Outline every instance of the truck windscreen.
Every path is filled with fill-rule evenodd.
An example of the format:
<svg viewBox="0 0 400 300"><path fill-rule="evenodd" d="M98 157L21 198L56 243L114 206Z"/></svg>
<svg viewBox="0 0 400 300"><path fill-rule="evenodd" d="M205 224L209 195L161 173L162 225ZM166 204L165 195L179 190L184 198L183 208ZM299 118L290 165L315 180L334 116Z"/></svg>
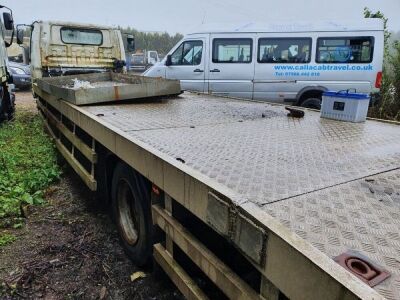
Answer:
<svg viewBox="0 0 400 300"><path fill-rule="evenodd" d="M61 39L63 43L70 44L74 44L95 45L101 45L103 41L103 36L101 31L99 30L85 29L65 27L62 27L60 31L61 35Z"/></svg>

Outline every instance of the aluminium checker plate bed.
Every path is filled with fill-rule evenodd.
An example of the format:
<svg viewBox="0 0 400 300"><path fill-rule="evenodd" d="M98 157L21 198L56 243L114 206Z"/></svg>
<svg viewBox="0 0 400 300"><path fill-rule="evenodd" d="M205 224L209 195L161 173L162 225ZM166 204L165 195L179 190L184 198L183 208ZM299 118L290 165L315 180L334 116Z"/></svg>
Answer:
<svg viewBox="0 0 400 300"><path fill-rule="evenodd" d="M179 97L153 103L144 103L88 106L81 109L100 118L103 122L122 131L128 136L145 144L193 169L251 202L261 210L272 216L327 256L333 258L349 250L356 250L389 271L391 276L373 288L387 299L400 299L400 125L370 120L364 123L350 123L320 118L317 112L307 110L303 119L288 118L283 106L186 93Z"/></svg>

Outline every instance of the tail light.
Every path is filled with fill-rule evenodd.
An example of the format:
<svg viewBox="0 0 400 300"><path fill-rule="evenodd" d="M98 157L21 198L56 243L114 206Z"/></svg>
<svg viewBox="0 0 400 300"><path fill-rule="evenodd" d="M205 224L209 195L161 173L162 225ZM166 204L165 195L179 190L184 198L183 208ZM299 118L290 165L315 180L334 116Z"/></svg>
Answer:
<svg viewBox="0 0 400 300"><path fill-rule="evenodd" d="M382 72L380 71L381 72L377 72L375 86L377 88L381 88L382 78Z"/></svg>

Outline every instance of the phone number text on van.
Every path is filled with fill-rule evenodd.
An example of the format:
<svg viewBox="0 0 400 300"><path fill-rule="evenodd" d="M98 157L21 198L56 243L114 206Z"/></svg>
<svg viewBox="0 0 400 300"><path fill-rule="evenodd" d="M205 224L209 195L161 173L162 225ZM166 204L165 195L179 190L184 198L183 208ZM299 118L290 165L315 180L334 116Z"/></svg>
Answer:
<svg viewBox="0 0 400 300"><path fill-rule="evenodd" d="M370 64L366 65L352 65L348 64L344 65L339 65L324 64L320 65L275 65L274 68L275 72L275 76L301 76L312 77L319 76L322 74L319 72L312 72L314 71L372 71L374 67ZM303 72L297 72L301 70ZM310 70L311 72L306 72Z"/></svg>

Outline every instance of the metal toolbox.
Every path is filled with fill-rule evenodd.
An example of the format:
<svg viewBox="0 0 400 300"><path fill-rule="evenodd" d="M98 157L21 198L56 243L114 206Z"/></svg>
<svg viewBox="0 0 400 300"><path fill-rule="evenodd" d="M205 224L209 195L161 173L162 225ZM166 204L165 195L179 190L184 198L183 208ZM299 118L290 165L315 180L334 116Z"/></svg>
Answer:
<svg viewBox="0 0 400 300"><path fill-rule="evenodd" d="M117 101L122 100L135 99L162 96L176 95L181 93L180 82L177 80L173 80L158 78L147 77L136 75L109 72L105 73L96 73L37 79L36 84L44 91L56 97L77 105L82 105Z"/></svg>

